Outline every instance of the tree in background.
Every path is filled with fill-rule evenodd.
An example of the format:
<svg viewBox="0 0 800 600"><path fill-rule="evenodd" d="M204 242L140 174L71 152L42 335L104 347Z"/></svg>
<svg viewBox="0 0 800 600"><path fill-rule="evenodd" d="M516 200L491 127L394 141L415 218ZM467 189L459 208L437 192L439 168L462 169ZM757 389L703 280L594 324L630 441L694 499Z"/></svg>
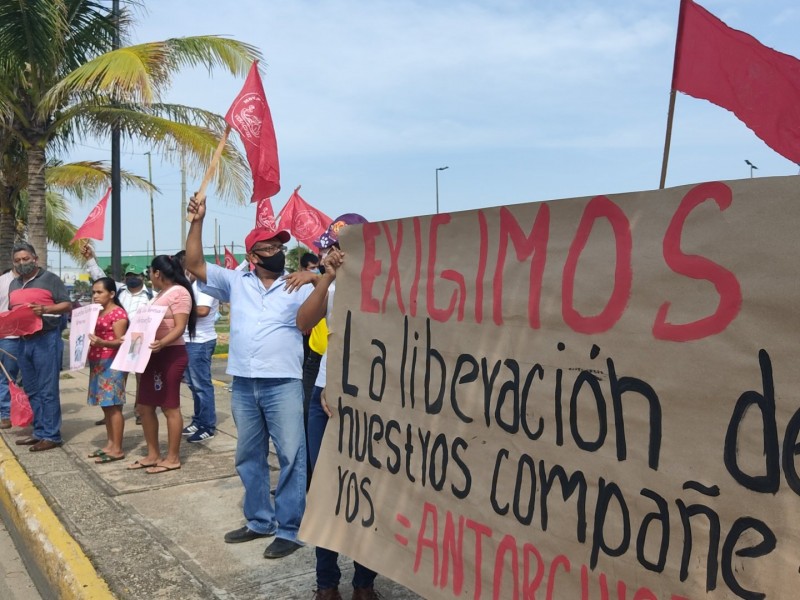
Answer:
<svg viewBox="0 0 800 600"><path fill-rule="evenodd" d="M306 253L311 251L304 244L300 244L290 249L286 254L286 261L285 268L290 272L298 271L300 258Z"/></svg>
<svg viewBox="0 0 800 600"><path fill-rule="evenodd" d="M28 240L37 249L42 265L47 263L46 186L47 155L69 146L80 137L106 137L116 125L124 138L143 140L176 162L183 153L191 170L199 171L209 163L225 125L223 117L197 108L160 102L173 77L182 67L202 65L210 69L223 68L235 75L244 75L260 53L250 45L217 36L177 38L111 50L117 23L109 7L96 0L0 0L0 187L0 227L8 227L9 207L18 204L23 189L28 190L27 221ZM245 159L228 145L218 169L216 183L222 198L240 201L248 196L249 179ZM125 9L118 20L120 37L124 44L133 22Z"/></svg>

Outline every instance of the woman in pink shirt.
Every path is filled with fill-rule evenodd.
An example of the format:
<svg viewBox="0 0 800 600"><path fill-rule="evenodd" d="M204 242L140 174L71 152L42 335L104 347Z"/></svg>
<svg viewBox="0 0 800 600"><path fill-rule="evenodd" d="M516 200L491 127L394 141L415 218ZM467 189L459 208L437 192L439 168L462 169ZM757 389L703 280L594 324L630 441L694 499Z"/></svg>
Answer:
<svg viewBox="0 0 800 600"><path fill-rule="evenodd" d="M128 324L128 317L117 296L115 283L112 278L104 277L95 281L92 288L92 303L100 304L102 308L97 320L94 334L89 336L90 346L88 356L90 375L87 401L91 405L98 405L103 409L107 435L107 441L104 447L88 455L94 459L99 464L116 461L125 458L122 446L124 427L122 408L125 402L125 373L111 369L111 365L123 340Z"/></svg>
<svg viewBox="0 0 800 600"><path fill-rule="evenodd" d="M171 257L161 254L152 261L150 271L153 288L159 292L152 302L152 306L166 306L166 312L158 328L154 342L150 346L152 354L141 378L138 401L144 435L147 446L147 455L130 465L128 469L146 469L147 474L159 474L179 469L181 465L179 452L183 426L183 418L180 411L180 385L188 360L183 334L188 327L190 338L194 336L197 314L195 302L191 287L180 264ZM166 417L168 440L167 454L162 458L158 439L159 423L156 412L158 406Z"/></svg>

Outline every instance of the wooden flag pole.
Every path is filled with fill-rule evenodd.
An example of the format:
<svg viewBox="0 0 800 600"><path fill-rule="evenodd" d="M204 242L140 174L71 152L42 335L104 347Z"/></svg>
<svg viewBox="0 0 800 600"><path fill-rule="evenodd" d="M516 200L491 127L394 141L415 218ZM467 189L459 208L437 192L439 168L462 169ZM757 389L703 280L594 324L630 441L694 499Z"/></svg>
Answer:
<svg viewBox="0 0 800 600"><path fill-rule="evenodd" d="M201 204L204 204L206 199L206 190L211 180L214 175L231 130L231 126L227 125L224 133L215 151L210 164L207 169L199 189L195 194L195 200ZM193 212L186 215L186 221L192 222L195 216Z"/></svg>
<svg viewBox="0 0 800 600"><path fill-rule="evenodd" d="M668 112L664 150L662 161L662 165L659 189L664 189L665 185L670 148L675 103L676 95L676 91L673 89L670 94L670 98Z"/></svg>
<svg viewBox="0 0 800 600"><path fill-rule="evenodd" d="M672 130L676 93L675 79L680 59L680 52L683 30L684 13L686 0L680 0L673 65L670 96L665 139L664 150L660 180L659 189L664 189L666 180L667 171L671 141Z"/></svg>

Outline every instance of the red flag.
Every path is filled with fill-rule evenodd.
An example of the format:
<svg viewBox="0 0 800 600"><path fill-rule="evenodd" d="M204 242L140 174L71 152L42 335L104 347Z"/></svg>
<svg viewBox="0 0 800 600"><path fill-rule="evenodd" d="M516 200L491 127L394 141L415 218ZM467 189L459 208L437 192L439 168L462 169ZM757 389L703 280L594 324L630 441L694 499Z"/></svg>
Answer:
<svg viewBox="0 0 800 600"><path fill-rule="evenodd" d="M682 0L674 67L672 89L709 101L732 112L772 149L796 163L800 163L800 60L767 47L748 34L731 28L692 0Z"/></svg>
<svg viewBox="0 0 800 600"><path fill-rule="evenodd" d="M104 230L106 207L112 189L110 186L106 193L89 214L81 227L77 230L70 243L73 243L78 240L88 238L99 240L103 240L104 236Z"/></svg>
<svg viewBox="0 0 800 600"><path fill-rule="evenodd" d="M324 233L332 219L317 209L308 204L298 193L299 186L294 192L287 203L279 213L280 227L289 230L293 236L306 246L311 247L314 240Z"/></svg>
<svg viewBox="0 0 800 600"><path fill-rule="evenodd" d="M257 60L252 66L242 89L231 106L225 117L226 122L239 133L244 144L253 179L253 194L250 201L254 202L275 196L280 191L280 176L276 138L270 111L258 70Z"/></svg>
<svg viewBox="0 0 800 600"><path fill-rule="evenodd" d="M225 268L234 270L238 266L238 262L232 252L228 250L226 246L224 248L224 262Z"/></svg>
<svg viewBox="0 0 800 600"><path fill-rule="evenodd" d="M256 213L256 227L265 228L272 230L276 229L276 220L270 198L265 198L258 201Z"/></svg>
<svg viewBox="0 0 800 600"><path fill-rule="evenodd" d="M33 310L26 304L24 305L19 305L9 311L0 313L0 338L14 336L29 335L42 329L42 319L34 314Z"/></svg>

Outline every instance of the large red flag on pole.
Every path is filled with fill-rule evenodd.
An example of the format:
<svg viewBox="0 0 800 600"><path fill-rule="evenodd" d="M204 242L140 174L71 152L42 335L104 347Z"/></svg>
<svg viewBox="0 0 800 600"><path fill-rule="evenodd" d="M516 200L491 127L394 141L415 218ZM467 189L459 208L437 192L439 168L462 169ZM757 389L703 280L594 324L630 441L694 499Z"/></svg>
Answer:
<svg viewBox="0 0 800 600"><path fill-rule="evenodd" d="M110 186L106 193L89 214L84 222L74 235L70 243L74 243L76 240L89 238L97 240L104 240L104 230L106 209L108 201L112 189Z"/></svg>
<svg viewBox="0 0 800 600"><path fill-rule="evenodd" d="M732 112L772 149L795 163L800 163L800 60L765 46L749 34L731 28L708 11L691 0L682 0L679 21L672 89L709 101Z"/></svg>
<svg viewBox="0 0 800 600"><path fill-rule="evenodd" d="M239 133L243 141L253 177L253 193L251 201L256 202L276 195L280 189L280 176L276 138L270 111L258 70L258 62L254 61L242 90L231 106L225 117L226 122Z"/></svg>
<svg viewBox="0 0 800 600"><path fill-rule="evenodd" d="M225 268L234 270L238 266L238 262L233 254L225 245L224 250L224 264Z"/></svg>
<svg viewBox="0 0 800 600"><path fill-rule="evenodd" d="M289 200L279 213L280 227L289 231L295 238L308 247L312 247L312 243L326 230L332 219L306 202L298 193L300 185L294 191Z"/></svg>

